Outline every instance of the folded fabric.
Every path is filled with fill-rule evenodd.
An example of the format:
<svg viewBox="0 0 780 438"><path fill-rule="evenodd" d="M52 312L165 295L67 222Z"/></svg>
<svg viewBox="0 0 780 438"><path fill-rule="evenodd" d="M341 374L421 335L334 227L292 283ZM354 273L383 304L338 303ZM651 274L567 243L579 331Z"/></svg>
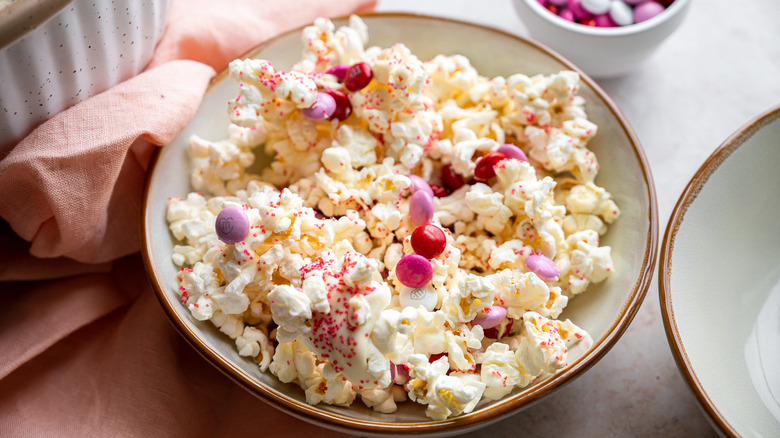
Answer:
<svg viewBox="0 0 780 438"><path fill-rule="evenodd" d="M259 43L280 33L309 23L318 16L341 16L373 8L373 0L234 0L226 3L203 0L174 0L167 28L146 71L51 118L26 137L0 162L0 282L0 352L0 436L226 436L270 433L279 436L315 433L319 436L336 435L276 412L211 367L175 331L154 297L139 255L139 225L146 171L155 148L168 142L188 123L215 73Z"/></svg>

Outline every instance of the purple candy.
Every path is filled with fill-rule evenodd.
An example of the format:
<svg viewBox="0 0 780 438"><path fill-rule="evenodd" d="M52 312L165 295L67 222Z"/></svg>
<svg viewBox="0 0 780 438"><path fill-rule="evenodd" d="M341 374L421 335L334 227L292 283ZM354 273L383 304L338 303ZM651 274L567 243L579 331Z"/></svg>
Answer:
<svg viewBox="0 0 780 438"><path fill-rule="evenodd" d="M517 159L521 161L528 161L526 154L518 147L512 144L504 144L495 151L504 154L506 158L512 158Z"/></svg>
<svg viewBox="0 0 780 438"><path fill-rule="evenodd" d="M221 241L227 244L234 244L240 242L245 239L249 232L250 226L248 218L242 209L234 206L229 206L222 209L218 215L215 224L216 233Z"/></svg>
<svg viewBox="0 0 780 438"><path fill-rule="evenodd" d="M558 267L553 260L541 254L532 254L527 257L525 263L528 270L536 274L540 278L545 281L553 281L558 277L559 273Z"/></svg>
<svg viewBox="0 0 780 438"><path fill-rule="evenodd" d="M582 5L580 0L568 0L567 5L567 9L571 11L577 20L583 20L591 17L593 15L585 9Z"/></svg>
<svg viewBox="0 0 780 438"><path fill-rule="evenodd" d="M633 19L635 23L637 23L648 20L658 15L664 11L664 6L658 2L651 0L646 1L636 5L633 11Z"/></svg>
<svg viewBox="0 0 780 438"><path fill-rule="evenodd" d="M344 64L335 65L328 69L325 73L336 76L338 82L343 82L346 75L346 72L349 66Z"/></svg>
<svg viewBox="0 0 780 438"><path fill-rule="evenodd" d="M477 314L472 323L483 327L483 329L489 329L497 326L507 317L507 309L501 306L492 306Z"/></svg>
<svg viewBox="0 0 780 438"><path fill-rule="evenodd" d="M395 271L396 278L404 285L411 288L421 288L427 284L432 278L433 274L433 269L429 261L422 256L415 254L410 254L402 257L400 261L396 264Z"/></svg>
<svg viewBox="0 0 780 438"><path fill-rule="evenodd" d="M334 98L330 94L323 92L318 92L316 100L312 106L301 110L302 114L306 117L313 120L323 120L332 116L336 108L336 103Z"/></svg>
<svg viewBox="0 0 780 438"><path fill-rule="evenodd" d="M409 204L409 213L412 223L417 226L422 226L429 222L433 216L434 210L433 198L427 191L419 190L411 196Z"/></svg>
<svg viewBox="0 0 780 438"><path fill-rule="evenodd" d="M429 184L424 180L420 177L416 175L408 175L412 183L411 187L414 194L418 191L424 191L428 193L432 197L434 196L431 188Z"/></svg>

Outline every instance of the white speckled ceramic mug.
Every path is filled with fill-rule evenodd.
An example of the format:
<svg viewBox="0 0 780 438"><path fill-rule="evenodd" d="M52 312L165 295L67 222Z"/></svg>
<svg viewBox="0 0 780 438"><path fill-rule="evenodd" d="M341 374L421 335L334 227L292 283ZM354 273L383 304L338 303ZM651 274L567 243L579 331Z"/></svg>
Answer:
<svg viewBox="0 0 780 438"><path fill-rule="evenodd" d="M148 62L165 28L171 0L18 0L0 10L0 157L39 124L63 110L140 72Z"/></svg>

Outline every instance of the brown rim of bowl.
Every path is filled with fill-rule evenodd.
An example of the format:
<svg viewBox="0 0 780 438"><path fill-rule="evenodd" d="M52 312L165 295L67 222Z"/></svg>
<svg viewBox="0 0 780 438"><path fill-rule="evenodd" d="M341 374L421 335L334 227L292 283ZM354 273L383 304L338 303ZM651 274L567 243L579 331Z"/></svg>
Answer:
<svg viewBox="0 0 780 438"><path fill-rule="evenodd" d="M671 274L671 257L677 233L687 211L711 176L725 161L728 157L764 126L780 117L780 104L760 114L743 125L733 133L710 155L696 172L682 193L671 215L664 234L660 258L660 270L659 293L663 322L667 338L675 360L686 382L713 424L724 434L731 437L739 437L740 435L719 411L707 394L692 367L678 331L671 298L670 278Z"/></svg>
<svg viewBox="0 0 780 438"><path fill-rule="evenodd" d="M540 43L489 27L453 19L410 13L373 13L358 14L362 17L397 18L441 21L484 30L513 39L536 48L579 74L583 82L593 89L597 96L619 122L633 149L635 157L641 165L643 178L647 187L649 227L647 235L645 256L640 273L620 314L601 340L596 341L588 352L570 364L552 378L544 381L521 392L498 401L486 411L479 411L440 421L399 424L359 420L321 410L259 385L255 380L200 341L173 309L172 304L165 295L162 282L157 277L149 258L149 242L146 227L149 183L160 151L155 151L147 176L144 192L141 232L144 263L157 297L172 323L187 341L209 362L238 384L251 392L260 399L289 414L327 428L351 432L362 432L372 434L397 434L414 435L451 432L475 429L487 423L492 423L536 402L571 381L592 366L608 352L626 329L640 307L651 281L657 254L658 234L657 204L653 179L646 157L634 132L617 106L596 83L581 70L556 52ZM265 41L241 57L249 57L262 50L282 36L301 32L304 25ZM209 89L228 74L224 69L212 79ZM347 20L348 16L331 18L334 22Z"/></svg>

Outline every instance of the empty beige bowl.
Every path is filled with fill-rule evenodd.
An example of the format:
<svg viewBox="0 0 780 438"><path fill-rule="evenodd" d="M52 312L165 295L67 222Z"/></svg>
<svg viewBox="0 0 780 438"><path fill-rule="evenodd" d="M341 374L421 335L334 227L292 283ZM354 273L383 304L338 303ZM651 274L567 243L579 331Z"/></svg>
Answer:
<svg viewBox="0 0 780 438"><path fill-rule="evenodd" d="M313 406L307 404L302 390L295 385L282 383L270 373L263 373L254 361L238 355L234 343L208 322L197 322L179 301L175 279L178 269L171 261L173 240L165 220L168 196L186 196L190 189L186 145L190 136L196 133L207 139L221 139L229 122L225 104L236 96L237 84L222 73L214 80L193 120L172 143L160 149L149 175L142 226L144 254L149 275L163 307L177 329L207 360L256 396L283 411L321 426L360 435L442 435L462 433L490 424L537 402L583 373L604 356L625 331L639 307L650 283L657 251L658 227L654 186L645 156L630 126L614 104L592 80L583 77L580 94L586 99L589 118L599 125L599 133L588 145L599 157L601 171L596 182L609 190L622 210L621 218L613 224L601 242L611 246L616 272L608 281L592 286L587 293L572 300L560 318L571 319L590 333L594 342L588 350L573 352L569 365L553 377L513 392L499 401L482 400L471 413L441 421L426 418L424 406L411 402L402 403L394 414L384 414L373 411L357 401L349 408L321 404ZM548 74L576 67L532 42L493 29L439 18L397 14L376 14L362 17L369 28L369 44L387 47L402 41L421 59L428 59L437 54L462 54L470 58L474 66L485 76L508 75L516 72ZM289 68L301 55L300 29L278 37L250 52L247 56L268 59L280 68Z"/></svg>
<svg viewBox="0 0 780 438"><path fill-rule="evenodd" d="M662 249L659 286L664 322L669 342L681 372L715 428L724 435L749 437L776 436L780 433L780 227L780 204L776 195L780 189L780 141L780 107L776 107L746 124L725 141L705 162L690 181L673 211L665 235Z"/></svg>

